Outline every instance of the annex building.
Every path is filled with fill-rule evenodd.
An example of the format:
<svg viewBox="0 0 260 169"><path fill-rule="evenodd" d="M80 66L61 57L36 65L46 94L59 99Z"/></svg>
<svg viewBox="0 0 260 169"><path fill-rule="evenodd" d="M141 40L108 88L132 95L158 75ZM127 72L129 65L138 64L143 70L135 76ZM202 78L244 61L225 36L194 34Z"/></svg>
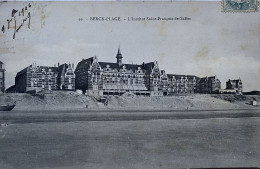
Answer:
<svg viewBox="0 0 260 169"><path fill-rule="evenodd" d="M224 94L233 94L242 95L243 93L243 84L240 78L239 79L235 79L233 80L229 79L226 83L226 87L225 89L221 89L219 92L219 93Z"/></svg>
<svg viewBox="0 0 260 169"><path fill-rule="evenodd" d="M76 89L81 90L88 95L94 96L113 95L121 95L127 92L133 93L137 95L157 96L174 95L182 94L203 93L217 93L221 87L221 83L215 76L202 78L192 75L186 75L168 74L163 70L160 69L157 61L147 63L135 64L127 64L123 63L123 57L119 48L116 57L116 62L113 63L109 62L100 62L96 56L85 59L79 62L75 70L75 74L76 78L75 81Z"/></svg>
<svg viewBox="0 0 260 169"><path fill-rule="evenodd" d="M72 64L64 64L52 67L44 66L39 66L35 64L37 63L33 63L33 64L25 68L19 72L17 74L15 78L15 84L14 88L15 92L22 93L31 91L35 91L37 92L43 90L75 90L75 78L74 69Z"/></svg>

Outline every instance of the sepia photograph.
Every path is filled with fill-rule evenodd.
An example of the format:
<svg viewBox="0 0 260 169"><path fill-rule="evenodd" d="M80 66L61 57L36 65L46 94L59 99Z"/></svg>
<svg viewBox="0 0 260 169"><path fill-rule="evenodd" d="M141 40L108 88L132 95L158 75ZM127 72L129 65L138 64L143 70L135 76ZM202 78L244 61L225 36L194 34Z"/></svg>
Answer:
<svg viewBox="0 0 260 169"><path fill-rule="evenodd" d="M190 1L0 1L0 169L157 169L192 168L256 168L260 166L260 36L259 0Z"/></svg>

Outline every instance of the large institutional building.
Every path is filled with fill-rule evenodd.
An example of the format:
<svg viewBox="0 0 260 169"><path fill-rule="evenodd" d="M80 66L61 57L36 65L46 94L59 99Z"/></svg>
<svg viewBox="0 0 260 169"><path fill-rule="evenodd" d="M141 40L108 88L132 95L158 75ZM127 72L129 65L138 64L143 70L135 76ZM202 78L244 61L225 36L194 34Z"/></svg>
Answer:
<svg viewBox="0 0 260 169"><path fill-rule="evenodd" d="M131 92L137 95L143 95L158 96L180 94L203 93L217 93L221 87L221 83L215 76L211 77L200 78L196 76L190 75L186 75L166 74L165 70L160 69L157 61L153 62L138 64L124 64L122 60L123 58L119 48L116 57L117 61L115 63L105 62L99 62L96 56L86 59L84 59L80 62L79 62L75 71L76 78L75 81L76 89L80 89L88 95L98 96L109 95L121 95L127 92Z"/></svg>
<svg viewBox="0 0 260 169"><path fill-rule="evenodd" d="M41 90L75 90L75 76L73 66L72 64L64 64L52 67L42 66L37 66L35 62L33 64L25 68L19 72L17 74L15 78L15 92L17 92L21 93L35 90L37 92Z"/></svg>
<svg viewBox="0 0 260 169"><path fill-rule="evenodd" d="M85 59L79 62L75 70L73 64L64 64L52 67L42 66L38 66L34 63L17 73L15 80L15 86L10 87L7 91L14 92L24 92L46 90L80 90L87 95L93 96L116 95L121 95L129 92L137 95L152 96L182 95L196 93L203 93L207 94L214 93L224 93L232 90L233 93L242 94L242 84L241 80L230 80L226 83L227 87L225 90L221 90L221 81L214 76L201 78L191 75L167 74L165 70L160 69L157 61L147 63L135 64L127 64L123 63L123 57L119 48L116 55L116 62L100 62L96 56ZM0 89L4 92L4 68L2 67L3 63L0 61Z"/></svg>

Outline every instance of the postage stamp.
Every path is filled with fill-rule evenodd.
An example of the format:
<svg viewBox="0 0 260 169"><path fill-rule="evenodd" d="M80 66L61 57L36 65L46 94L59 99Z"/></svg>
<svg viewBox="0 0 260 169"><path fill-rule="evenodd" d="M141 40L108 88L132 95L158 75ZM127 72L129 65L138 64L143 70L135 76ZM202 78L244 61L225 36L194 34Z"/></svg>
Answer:
<svg viewBox="0 0 260 169"><path fill-rule="evenodd" d="M258 12L259 10L259 1L257 0L222 0L222 12Z"/></svg>

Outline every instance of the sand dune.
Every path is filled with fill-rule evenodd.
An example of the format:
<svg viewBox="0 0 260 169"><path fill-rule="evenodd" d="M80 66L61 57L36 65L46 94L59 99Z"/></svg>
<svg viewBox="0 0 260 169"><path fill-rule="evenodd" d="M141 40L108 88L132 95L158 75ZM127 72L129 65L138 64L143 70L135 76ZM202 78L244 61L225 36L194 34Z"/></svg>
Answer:
<svg viewBox="0 0 260 169"><path fill-rule="evenodd" d="M250 100L255 100L259 102L260 96L248 96L226 95L215 95L197 94L185 96L177 96L155 97L133 96L129 95L119 96L111 96L107 97L108 105L106 106L99 102L93 97L86 96L75 92L69 91L48 91L44 92L41 92L34 95L23 93L9 93L0 96L0 101L2 105L5 102L12 102L16 101L16 105L15 109L27 110L28 109L34 110L41 109L81 109L86 108L87 104L89 109L178 109L218 109L251 108L255 108L249 104Z"/></svg>

